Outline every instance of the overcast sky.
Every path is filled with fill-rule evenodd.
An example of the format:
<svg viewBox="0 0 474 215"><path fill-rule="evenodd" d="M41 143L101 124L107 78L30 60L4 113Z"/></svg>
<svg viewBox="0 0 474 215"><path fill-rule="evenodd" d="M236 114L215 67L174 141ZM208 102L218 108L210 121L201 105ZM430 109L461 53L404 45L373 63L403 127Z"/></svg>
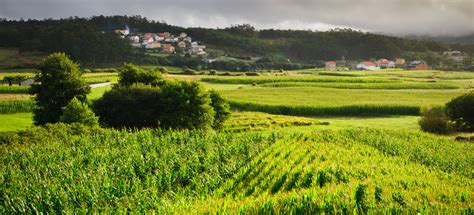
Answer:
<svg viewBox="0 0 474 215"><path fill-rule="evenodd" d="M155 20L164 20L170 24L186 27L226 27L234 24L249 23L260 29L267 28L326 30L337 27L349 27L362 30L392 34L443 35L461 35L474 33L474 0L0 0L0 17L11 19L27 18L59 18L72 16L89 17L95 15L140 15Z"/></svg>

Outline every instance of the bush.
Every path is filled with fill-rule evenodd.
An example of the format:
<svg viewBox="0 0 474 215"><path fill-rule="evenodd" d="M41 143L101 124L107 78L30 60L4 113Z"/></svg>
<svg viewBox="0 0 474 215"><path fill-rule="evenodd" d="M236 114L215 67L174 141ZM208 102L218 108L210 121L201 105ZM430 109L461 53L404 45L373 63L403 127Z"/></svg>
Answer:
<svg viewBox="0 0 474 215"><path fill-rule="evenodd" d="M210 70L209 73L209 75L217 75L217 71L215 70Z"/></svg>
<svg viewBox="0 0 474 215"><path fill-rule="evenodd" d="M126 127L130 128L134 127L138 128L147 127L158 127L159 104L160 92L158 88L152 88L144 86L136 86L134 87L115 87L111 90L107 92L99 99L93 103L93 110L99 117L99 121L103 124L107 126L118 128Z"/></svg>
<svg viewBox="0 0 474 215"><path fill-rule="evenodd" d="M191 69L188 68L186 69L182 72L182 74L187 75L197 75L196 71L195 71Z"/></svg>
<svg viewBox="0 0 474 215"><path fill-rule="evenodd" d="M138 84L141 83L147 85L157 86L161 84L162 82L162 78L160 73L156 71L147 71L135 65L131 64L124 64L119 74L120 80L119 78L119 83L120 85L128 87L134 84Z"/></svg>
<svg viewBox="0 0 474 215"><path fill-rule="evenodd" d="M229 104L224 99L217 91L213 90L211 90L209 94L211 99L211 105L213 108L215 112L214 120L212 128L216 129L220 129L222 128L225 121L229 118L231 113Z"/></svg>
<svg viewBox="0 0 474 215"><path fill-rule="evenodd" d="M447 114L451 120L455 122L456 129L462 131L466 131L470 132L474 131L474 91L469 93L468 93L459 97L455 98L446 104Z"/></svg>
<svg viewBox="0 0 474 215"><path fill-rule="evenodd" d="M246 72L245 75L248 76L259 76L260 74L256 72Z"/></svg>
<svg viewBox="0 0 474 215"><path fill-rule="evenodd" d="M157 67L155 71L159 71L161 74L165 74L169 73L168 69L165 67Z"/></svg>
<svg viewBox="0 0 474 215"><path fill-rule="evenodd" d="M78 123L87 126L95 127L99 125L98 121L98 117L95 116L94 112L89 108L87 104L80 102L76 97L69 102L67 106L63 108L63 114L58 121L63 122L69 124Z"/></svg>
<svg viewBox="0 0 474 215"><path fill-rule="evenodd" d="M99 117L100 121L106 125L113 127L139 128L148 127L160 127L166 129L207 129L215 126L214 123L215 112L211 104L211 99L209 93L205 92L199 83L195 82L166 82L159 88L154 88L145 86L123 87L117 87L107 92L98 100L94 104L94 110ZM219 122L225 120L226 113L225 106L216 100L216 107L219 108Z"/></svg>
<svg viewBox="0 0 474 215"><path fill-rule="evenodd" d="M420 119L419 124L422 130L426 132L442 134L446 134L452 132L452 127L446 114L446 109L443 107L431 107L433 108L429 108L422 110L421 114L422 118Z"/></svg>
<svg viewBox="0 0 474 215"><path fill-rule="evenodd" d="M167 129L171 128L176 129L204 129L212 127L214 120L214 115L215 113L211 105L211 100L208 93L204 91L201 85L197 82L191 82L181 81L179 82L168 82L164 85L161 88L160 100L161 108L159 120L160 127Z"/></svg>

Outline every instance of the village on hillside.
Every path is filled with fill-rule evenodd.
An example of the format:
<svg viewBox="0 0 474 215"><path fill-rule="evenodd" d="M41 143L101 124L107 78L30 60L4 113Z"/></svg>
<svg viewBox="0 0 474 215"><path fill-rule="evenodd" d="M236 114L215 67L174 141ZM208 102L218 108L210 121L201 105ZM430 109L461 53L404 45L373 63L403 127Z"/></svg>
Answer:
<svg viewBox="0 0 474 215"><path fill-rule="evenodd" d="M153 50L161 52L161 53L170 54L176 53L178 50L182 53L189 53L190 55L207 56L207 52L205 50L206 46L198 44L198 41L193 41L190 36L183 32L178 35L175 35L168 32L150 33L131 33L127 27L126 29L116 29L114 32L120 34L122 38L128 39L133 47L138 48L143 48L149 50Z"/></svg>

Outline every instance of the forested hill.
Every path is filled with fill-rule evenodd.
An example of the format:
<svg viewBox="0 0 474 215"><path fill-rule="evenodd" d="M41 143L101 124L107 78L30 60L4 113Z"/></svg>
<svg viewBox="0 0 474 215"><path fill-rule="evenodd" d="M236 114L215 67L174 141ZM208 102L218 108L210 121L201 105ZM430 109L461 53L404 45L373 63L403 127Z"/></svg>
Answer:
<svg viewBox="0 0 474 215"><path fill-rule="evenodd" d="M132 32L167 32L176 33L185 32L193 38L214 49L225 51L228 55L241 57L260 56L270 57L275 60L285 60L289 59L293 62L313 63L322 60L338 60L343 56L347 59L391 58L409 56L422 56L430 53L446 51L454 49L474 54L474 45L464 45L446 44L438 42L407 39L361 32L348 29L337 29L325 32L318 32L295 30L257 30L249 25L238 25L223 29L187 28L169 25L162 22L152 21L140 16L96 16L89 18L82 18L74 17L66 19L54 20L50 19L44 20L13 21L4 19L0 21L0 47L17 47L22 51L39 51L47 53L59 51L66 52L74 59L83 62L101 63L106 62L117 62L129 60L137 56L137 52L127 42L112 32L115 29L129 27Z"/></svg>

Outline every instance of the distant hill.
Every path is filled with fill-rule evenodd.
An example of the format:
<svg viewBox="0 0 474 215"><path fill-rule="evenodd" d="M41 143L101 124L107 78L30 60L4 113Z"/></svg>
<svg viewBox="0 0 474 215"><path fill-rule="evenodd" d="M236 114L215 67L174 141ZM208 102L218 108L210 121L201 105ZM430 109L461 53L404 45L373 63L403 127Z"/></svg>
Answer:
<svg viewBox="0 0 474 215"><path fill-rule="evenodd" d="M408 36L405 37L411 39L424 40L431 40L445 43L452 44L474 44L474 34L468 34L470 35L458 36L435 36L437 37L429 36L416 36L414 35Z"/></svg>
<svg viewBox="0 0 474 215"><path fill-rule="evenodd" d="M363 32L347 29L336 29L324 32L318 32L298 30L277 30L273 29L257 30L248 24L237 25L222 29L196 28L185 28L164 23L150 20L140 16L97 16L89 18L72 18L56 20L38 20L18 21L0 20L0 47L17 47L21 51L39 51L44 53L59 52L65 52L78 61L86 63L120 63L125 61L155 64L171 64L184 61L175 57L168 58L156 56L147 56L130 46L129 42L113 32L116 29L129 28L131 32L169 32L175 34L186 32L189 36L210 48L231 57L243 59L254 57L264 58L266 62L319 64L323 61L344 59L359 60L403 57L408 60L415 59L423 59L434 65L439 61L438 53L454 49L469 53L474 53L474 45L464 44L451 44L428 40L410 39ZM178 66L189 66L194 67L200 64L198 60L188 64L183 63Z"/></svg>

